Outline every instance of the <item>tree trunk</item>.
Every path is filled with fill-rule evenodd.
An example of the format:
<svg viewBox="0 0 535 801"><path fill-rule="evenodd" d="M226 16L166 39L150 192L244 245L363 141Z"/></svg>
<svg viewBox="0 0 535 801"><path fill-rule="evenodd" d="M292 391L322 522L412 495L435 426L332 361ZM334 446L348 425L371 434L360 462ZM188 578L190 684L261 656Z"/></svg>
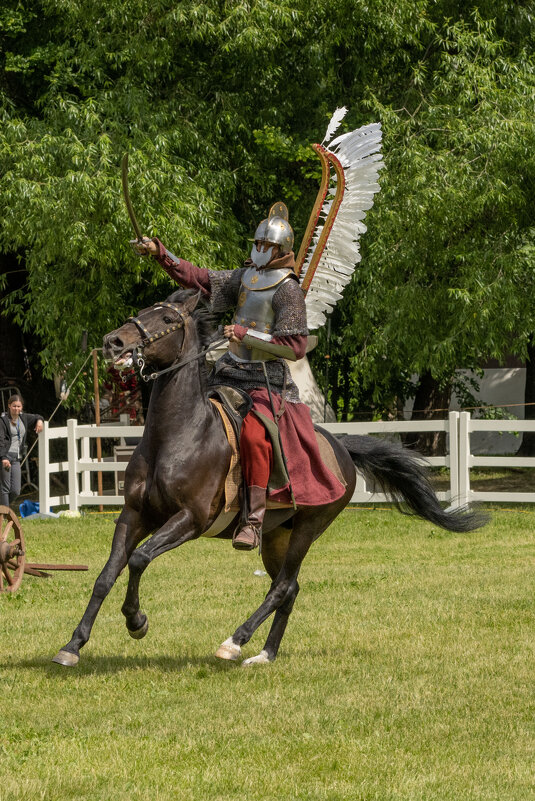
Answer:
<svg viewBox="0 0 535 801"><path fill-rule="evenodd" d="M528 353L526 363L526 380L524 401L525 405L525 420L535 420L535 337L533 334L528 345ZM524 432L521 444L516 455L528 457L535 456L535 432Z"/></svg>
<svg viewBox="0 0 535 801"><path fill-rule="evenodd" d="M343 388L343 420L346 421L349 419L351 398L350 393L351 382L350 377L350 361L348 356L344 356L343 361L343 373L344 377Z"/></svg>
<svg viewBox="0 0 535 801"><path fill-rule="evenodd" d="M416 392L411 420L430 420L443 419L447 415L451 397L451 385L442 386L437 380L433 378L430 372L426 372L421 375L419 385ZM405 446L412 448L427 456L443 455L446 451L446 437L445 432L429 432L427 433L413 433L406 435L404 442Z"/></svg>
<svg viewBox="0 0 535 801"><path fill-rule="evenodd" d="M330 398L330 402L337 420L338 420L338 410L339 388L339 376L338 361L331 358L328 365L329 371L329 381L331 393ZM327 386L327 391L330 389Z"/></svg>

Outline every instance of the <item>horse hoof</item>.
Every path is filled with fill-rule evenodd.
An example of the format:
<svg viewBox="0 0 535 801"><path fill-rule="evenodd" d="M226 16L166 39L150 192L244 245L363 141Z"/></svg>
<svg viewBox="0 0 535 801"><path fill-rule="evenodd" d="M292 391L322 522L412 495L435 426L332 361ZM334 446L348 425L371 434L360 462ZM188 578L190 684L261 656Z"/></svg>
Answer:
<svg viewBox="0 0 535 801"><path fill-rule="evenodd" d="M131 630L127 625L127 631L131 637L138 640L143 638L147 633L149 625L148 619L149 618L145 617L145 621L141 627L136 630Z"/></svg>
<svg viewBox="0 0 535 801"><path fill-rule="evenodd" d="M55 656L51 661L64 666L73 667L77 665L79 661L79 655L72 653L62 649Z"/></svg>
<svg viewBox="0 0 535 801"><path fill-rule="evenodd" d="M240 657L241 653L241 647L233 642L232 636L222 643L216 652L215 656L221 659L235 661Z"/></svg>
<svg viewBox="0 0 535 801"><path fill-rule="evenodd" d="M257 656L251 657L243 661L242 664L243 667L260 664L267 664L271 661L266 650L262 650Z"/></svg>

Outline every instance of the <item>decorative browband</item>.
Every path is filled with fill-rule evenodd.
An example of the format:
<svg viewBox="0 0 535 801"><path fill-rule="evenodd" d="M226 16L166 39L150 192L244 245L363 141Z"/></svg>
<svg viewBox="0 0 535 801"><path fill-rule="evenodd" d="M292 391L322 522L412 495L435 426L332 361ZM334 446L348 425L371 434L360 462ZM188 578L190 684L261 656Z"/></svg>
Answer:
<svg viewBox="0 0 535 801"><path fill-rule="evenodd" d="M161 302L156 305L164 308L168 308L177 313L179 319L176 324L171 325L167 328L157 333L151 333L143 323L138 315L138 317L131 316L127 319L133 322L141 333L145 336L142 341L144 345L149 344L177 330L185 325L185 320L188 314L181 311L177 305L169 302Z"/></svg>

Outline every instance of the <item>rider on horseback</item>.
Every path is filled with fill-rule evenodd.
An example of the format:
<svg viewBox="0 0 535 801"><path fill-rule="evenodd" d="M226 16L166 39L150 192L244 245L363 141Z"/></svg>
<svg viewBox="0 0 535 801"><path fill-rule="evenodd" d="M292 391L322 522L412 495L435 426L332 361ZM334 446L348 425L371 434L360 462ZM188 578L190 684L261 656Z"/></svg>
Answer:
<svg viewBox="0 0 535 801"><path fill-rule="evenodd" d="M266 507L268 485L270 499L282 502L294 501L297 505L320 505L333 502L344 494L344 487L323 463L319 451L308 407L300 402L298 389L284 359L295 360L305 357L307 341L307 322L304 296L294 270L293 231L288 221L288 212L284 203L276 203L256 230L251 255L241 269L218 271L199 268L169 252L158 239L143 238L136 246L140 255L151 254L174 280L184 287L198 289L209 302L214 313L236 308L232 324L224 327L224 334L230 342L228 352L218 360L210 379L211 385L226 385L248 392L254 405L243 421L240 443L241 463L248 494L247 519L236 530L233 537L233 547L243 550L255 549L259 544ZM264 422L272 422L275 415L291 481L275 487L270 486L273 463L273 449Z"/></svg>

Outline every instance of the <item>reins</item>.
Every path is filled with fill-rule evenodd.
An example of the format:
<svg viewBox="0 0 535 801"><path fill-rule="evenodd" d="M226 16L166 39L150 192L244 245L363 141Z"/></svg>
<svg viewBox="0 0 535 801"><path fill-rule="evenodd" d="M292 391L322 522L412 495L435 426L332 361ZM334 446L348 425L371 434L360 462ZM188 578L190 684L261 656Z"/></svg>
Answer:
<svg viewBox="0 0 535 801"><path fill-rule="evenodd" d="M185 326L186 319L190 313L185 313L179 309L178 305L170 302L159 302L157 306L170 309L178 315L178 321L166 328L156 333L151 333L138 316L129 317L128 320L134 323L143 336L140 347L142 348L147 345ZM145 382L155 380L160 376L171 371L179 369L194 361L199 359L212 349L227 341L227 337L220 337L211 340L208 346L196 354L181 362L172 365L162 370L148 374L144 374L143 370L145 363L143 356L138 347L133 349L132 356L134 363L139 369L140 375ZM182 347L177 357L181 357Z"/></svg>
<svg viewBox="0 0 535 801"><path fill-rule="evenodd" d="M145 382L157 379L160 376L171 371L180 369L190 363L199 359L212 349L227 341L227 337L220 337L219 339L213 340L211 342L206 348L196 354L181 362L170 366L160 371L151 373L147 375L143 373L143 368L145 365L143 358L137 353L137 349L134 350L134 354L133 356L134 362L139 368L141 376Z"/></svg>

